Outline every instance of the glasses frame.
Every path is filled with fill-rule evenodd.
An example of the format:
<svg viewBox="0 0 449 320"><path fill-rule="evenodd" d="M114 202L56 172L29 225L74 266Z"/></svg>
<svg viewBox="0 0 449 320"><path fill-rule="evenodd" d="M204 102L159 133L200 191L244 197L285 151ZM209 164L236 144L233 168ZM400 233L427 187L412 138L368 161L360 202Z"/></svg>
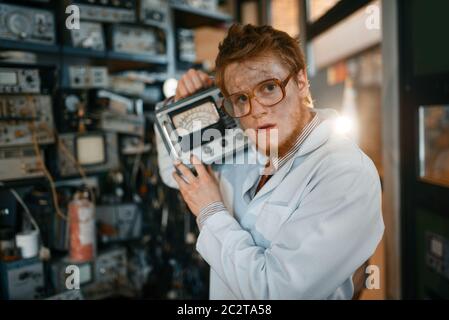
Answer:
<svg viewBox="0 0 449 320"><path fill-rule="evenodd" d="M296 74L292 71L285 80L280 80L276 78L272 78L264 80L254 86L250 93L244 92L244 91L233 93L235 94L230 95L222 100L221 106L226 113L231 117L236 119L244 117L250 114L252 110L252 102L251 102L253 98L260 104L265 107L272 107L278 104L283 101L286 95L286 91L285 89L291 78ZM281 88L282 92L282 98L275 103L268 105L261 103L257 98L254 93L257 88L265 83L272 82L270 81L274 81ZM226 99L228 99L233 96L237 95L241 95L243 94L248 97L249 105L250 106L248 112L241 116L232 116L227 110L224 105Z"/></svg>

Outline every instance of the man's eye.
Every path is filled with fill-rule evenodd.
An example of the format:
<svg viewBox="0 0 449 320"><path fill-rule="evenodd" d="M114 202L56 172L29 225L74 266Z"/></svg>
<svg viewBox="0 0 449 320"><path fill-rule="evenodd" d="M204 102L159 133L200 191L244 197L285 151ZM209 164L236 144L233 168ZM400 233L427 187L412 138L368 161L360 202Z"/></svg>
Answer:
<svg viewBox="0 0 449 320"><path fill-rule="evenodd" d="M237 100L238 103L246 103L248 99L247 100L247 96L243 95L242 95L238 97Z"/></svg>
<svg viewBox="0 0 449 320"><path fill-rule="evenodd" d="M265 84L263 88L263 91L266 92L271 92L275 90L276 89L276 85L273 83L267 83L269 84Z"/></svg>

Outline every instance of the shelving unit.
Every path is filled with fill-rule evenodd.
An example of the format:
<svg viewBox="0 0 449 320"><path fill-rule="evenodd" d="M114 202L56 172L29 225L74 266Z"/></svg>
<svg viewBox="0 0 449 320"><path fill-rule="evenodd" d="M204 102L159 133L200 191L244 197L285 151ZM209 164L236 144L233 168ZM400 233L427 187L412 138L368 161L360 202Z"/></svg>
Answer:
<svg viewBox="0 0 449 320"><path fill-rule="evenodd" d="M111 75L125 71L143 71L158 73L177 78L182 75L178 67L176 49L176 28L195 28L207 26L222 27L233 20L231 16L218 12L211 12L177 4L169 4L165 24L155 23L145 24L141 22L127 23L125 25L141 27L159 27L165 34L165 44L166 54L161 55L132 54L116 52L109 49L108 23L103 23L103 28L106 50L102 51L71 47L63 30L65 16L62 12L62 2L54 0L40 4L25 2L16 3L10 0L9 4L33 7L44 7L54 12L57 27L56 45L44 45L14 41L0 40L0 50L32 52L36 54L36 65L30 61L31 66L53 68L52 91L45 93L53 96L53 109L55 121L60 121L61 104L59 95L63 92L84 91L89 94L86 89L71 89L68 85L68 67L72 65L105 66ZM155 149L153 143L152 124L155 118L153 108L156 101L131 94L116 92L118 94L129 98L142 99L147 108L143 109L145 118L149 124L144 143L149 147L145 153L147 171L151 171L157 182L147 182L139 184L131 179L135 170L126 170L134 167L134 158L119 151L120 165L125 181L122 186L132 188L125 193L135 196L142 184L149 189L138 204L147 209L145 227L146 234L151 234L151 241L144 244L147 250L164 250L164 256L170 256L170 265L157 265L158 272L163 273L172 268L174 260L178 269L187 265L201 270L201 278L205 278L201 288L202 292L200 298L207 298L207 275L204 271L208 271L205 263L199 265L192 245L185 242L186 225L189 230L195 229L194 219L187 214L188 210L177 192L166 187L157 177L157 168L155 162ZM8 182L7 186L16 188L24 194L37 185L48 186L46 177ZM49 145L42 148L51 173L57 172L57 164L52 157L58 158L56 145ZM60 187L68 183L81 184L82 180L77 176L62 177L54 174L55 184ZM106 172L88 173L88 179L97 182L100 189L106 185ZM149 279L149 284L155 286L151 298L167 298L167 292L157 286L158 279ZM161 226L161 217L171 211L165 226ZM154 85L162 87L163 79L158 79ZM135 198L121 198L126 202L133 202ZM66 251L55 253L57 258ZM131 244L132 240L126 240L126 245ZM170 243L171 249L167 249L166 243ZM142 174L141 180L149 178ZM103 205L100 198L97 204ZM160 193L165 194L160 200Z"/></svg>
<svg viewBox="0 0 449 320"><path fill-rule="evenodd" d="M69 46L63 45L61 48L61 54L68 57L72 56L76 57L95 58L105 59L106 57L106 52L104 51L99 51L88 49L71 47Z"/></svg>
<svg viewBox="0 0 449 320"><path fill-rule="evenodd" d="M56 45L48 45L33 43L26 43L15 41L2 39L0 42L0 50L13 50L26 51L38 53L45 53L56 54L59 52L60 46Z"/></svg>
<svg viewBox="0 0 449 320"><path fill-rule="evenodd" d="M204 26L217 26L232 22L232 17L226 14L219 12L210 12L203 9L199 9L179 4L171 4L170 7L174 15L174 19L178 27L189 28L196 28Z"/></svg>
<svg viewBox="0 0 449 320"><path fill-rule="evenodd" d="M132 54L108 51L106 54L106 59L127 61L147 63L153 65L164 65L168 63L168 61L167 56L163 55L157 55L159 56L154 55Z"/></svg>
<svg viewBox="0 0 449 320"><path fill-rule="evenodd" d="M140 67L144 67L145 63L150 70L154 66L160 67L166 65L167 73L170 77L179 77L180 72L176 66L176 49L175 45L176 29L181 28L193 29L206 26L220 27L224 27L233 21L232 16L221 12L213 12L188 6L183 4L177 4L169 3L167 21L164 23L142 23L138 22L131 24L127 23L127 25L134 25L142 27L146 27L150 26L157 27L164 31L166 35L166 55L147 55L120 53L109 50L99 51L88 49L72 47L59 41L60 43L53 45L47 45L6 40L0 41L0 50L15 50L24 51L53 56L59 55L59 58L67 61L73 58L97 60L107 60L135 63L141 63Z"/></svg>

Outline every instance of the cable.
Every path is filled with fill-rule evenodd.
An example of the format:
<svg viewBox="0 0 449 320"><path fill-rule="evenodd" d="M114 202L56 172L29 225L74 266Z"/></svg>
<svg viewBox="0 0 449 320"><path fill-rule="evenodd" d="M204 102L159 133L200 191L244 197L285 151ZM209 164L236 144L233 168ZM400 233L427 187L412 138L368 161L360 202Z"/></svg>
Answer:
<svg viewBox="0 0 449 320"><path fill-rule="evenodd" d="M88 178L84 170L79 163L65 145L59 138L57 133L56 130L52 130L46 125L45 124L43 129L44 129L48 132L54 135L56 140L58 141L58 147L59 145L61 151L68 157L70 161L74 163L74 164L81 176L88 189L88 191L91 196L92 203L95 208L96 203L96 199L94 190L89 186L89 183ZM65 221L70 219L66 216L64 216ZM89 221L91 219L87 219L85 222ZM93 220L94 216L92 216Z"/></svg>
<svg viewBox="0 0 449 320"><path fill-rule="evenodd" d="M67 216L63 214L59 206L57 195L56 188L53 177L51 175L46 166L39 148L36 135L36 125L35 127L36 112L35 103L30 103L33 107L33 119L31 123L31 128L33 147L35 154L38 159L40 166L50 185L52 196L53 202L57 215L61 217L62 219L67 220ZM31 96L28 96L27 99L31 101Z"/></svg>
<svg viewBox="0 0 449 320"><path fill-rule="evenodd" d="M39 256L44 260L48 260L50 257L50 250L44 246L43 237L39 227L36 221L32 215L28 207L16 190L12 188L8 188L8 189L22 207L28 218L33 226L37 232L40 240L40 247ZM0 186L5 186L4 183L0 182Z"/></svg>
<svg viewBox="0 0 449 320"><path fill-rule="evenodd" d="M87 176L84 169L82 167L72 154L65 145L59 138L57 133L55 129L53 131L45 124L44 123L43 129L47 131L49 133L53 135L58 142L57 142L60 149L69 159L75 166L76 167L88 189L92 199L93 204L95 207L96 200L95 193L91 187L90 188L88 178ZM64 219L67 219L66 215Z"/></svg>
<svg viewBox="0 0 449 320"><path fill-rule="evenodd" d="M35 139L33 139L34 141L33 145L34 145L36 155L39 159L40 164L41 162L41 167L50 185L50 187L52 195L53 202L57 215L61 217L62 219L67 220L67 216L63 214L60 208L58 201L56 188L53 177L51 175L46 167L42 157L40 153L39 148Z"/></svg>
<svg viewBox="0 0 449 320"><path fill-rule="evenodd" d="M63 214L59 206L57 199L57 195L55 183L53 178L46 167L37 142L36 134L35 119L31 123L31 129L32 133L33 145L35 153L38 158L39 162L41 163L41 167L50 184L52 195L53 201L57 215L65 220L69 220L67 216ZM94 190L90 187L87 175L82 167L72 154L62 142L59 137L55 129L51 130L45 123L42 129L46 130L49 134L53 136L57 142L61 150L74 164L81 176L91 196L92 203L95 208L96 203L96 199ZM33 104L33 119L37 118L36 117L36 112L35 105ZM32 99L29 96L28 99Z"/></svg>
<svg viewBox="0 0 449 320"><path fill-rule="evenodd" d="M25 203L22 198L17 192L16 190L12 188L8 188L8 189L15 198L20 205L21 205L25 212L28 218L35 229L36 230L40 233L40 229L37 223L31 213L28 207ZM0 186L5 187L5 184L2 182L0 182Z"/></svg>
<svg viewBox="0 0 449 320"><path fill-rule="evenodd" d="M28 217L28 218L35 229L36 230L40 233L40 229L37 223L34 218L31 214L28 207L20 196L16 191L15 189L10 188L9 190L14 196L19 203L21 205L25 212Z"/></svg>
<svg viewBox="0 0 449 320"><path fill-rule="evenodd" d="M87 187L91 196L93 205L95 206L96 200L95 194L93 189L89 185L88 177L87 176L84 169L82 167L72 154L65 145L66 144L62 143L60 139L58 139L58 145L59 145L61 149L70 160L72 162L73 162L79 172Z"/></svg>

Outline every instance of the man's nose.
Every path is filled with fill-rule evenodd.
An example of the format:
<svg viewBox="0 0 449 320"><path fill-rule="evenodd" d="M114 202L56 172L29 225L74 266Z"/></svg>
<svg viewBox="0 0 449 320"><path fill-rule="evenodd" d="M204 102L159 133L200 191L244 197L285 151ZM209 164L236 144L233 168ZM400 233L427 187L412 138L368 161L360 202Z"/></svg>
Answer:
<svg viewBox="0 0 449 320"><path fill-rule="evenodd" d="M256 119L261 117L267 114L268 112L268 107L264 106L261 104L253 97L252 99L251 97L251 115Z"/></svg>

